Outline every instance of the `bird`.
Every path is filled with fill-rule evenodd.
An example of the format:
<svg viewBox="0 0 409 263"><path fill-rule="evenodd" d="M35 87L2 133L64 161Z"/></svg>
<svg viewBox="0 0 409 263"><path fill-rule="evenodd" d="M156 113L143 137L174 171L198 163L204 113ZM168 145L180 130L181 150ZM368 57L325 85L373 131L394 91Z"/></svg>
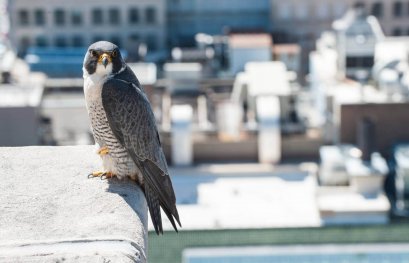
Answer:
<svg viewBox="0 0 409 263"><path fill-rule="evenodd" d="M162 148L154 115L149 101L142 87L132 69L126 64L118 46L108 41L99 41L90 45L85 55L83 63L84 93L86 105L97 150L102 160L103 171L92 172L89 177L111 178L116 177L120 179L128 177L137 182L143 190L156 234L163 234L161 214L160 207L164 211L176 232L179 232L176 223L181 227L178 211L176 205L176 198L170 177L167 162Z"/></svg>

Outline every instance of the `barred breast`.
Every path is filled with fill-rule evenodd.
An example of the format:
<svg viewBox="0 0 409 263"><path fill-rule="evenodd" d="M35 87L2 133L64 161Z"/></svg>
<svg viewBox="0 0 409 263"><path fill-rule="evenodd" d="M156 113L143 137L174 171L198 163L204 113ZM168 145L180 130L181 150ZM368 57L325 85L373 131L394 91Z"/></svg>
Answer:
<svg viewBox="0 0 409 263"><path fill-rule="evenodd" d="M109 125L104 108L103 108L101 96L102 85L95 85L95 83L88 83L85 80L84 89L86 104L92 128L93 135L96 143L98 144L100 148L104 146L108 148L108 154L101 156L103 164L104 171L113 173L120 179L128 176L142 184L143 183L141 173L131 158L126 150L115 137Z"/></svg>

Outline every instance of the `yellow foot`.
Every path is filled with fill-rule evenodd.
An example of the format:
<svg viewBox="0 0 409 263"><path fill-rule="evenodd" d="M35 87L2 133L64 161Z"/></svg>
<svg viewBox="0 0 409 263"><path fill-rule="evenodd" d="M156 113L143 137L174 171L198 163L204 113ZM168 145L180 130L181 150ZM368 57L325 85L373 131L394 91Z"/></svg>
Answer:
<svg viewBox="0 0 409 263"><path fill-rule="evenodd" d="M109 153L109 151L107 147L105 146L103 147L102 147L99 149L97 153L102 156L103 155L105 155Z"/></svg>
<svg viewBox="0 0 409 263"><path fill-rule="evenodd" d="M102 179L100 180L105 179L109 179L115 177L115 175L111 172L106 172L96 171L98 172L94 172L88 175L88 178L100 177Z"/></svg>

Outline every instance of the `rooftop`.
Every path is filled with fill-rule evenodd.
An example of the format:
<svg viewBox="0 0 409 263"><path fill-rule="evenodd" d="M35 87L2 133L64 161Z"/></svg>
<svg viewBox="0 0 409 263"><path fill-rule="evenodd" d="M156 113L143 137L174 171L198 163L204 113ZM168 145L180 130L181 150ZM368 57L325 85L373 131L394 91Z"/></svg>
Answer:
<svg viewBox="0 0 409 263"><path fill-rule="evenodd" d="M320 227L328 224L383 224L388 222L389 202L383 193L369 197L355 191L348 187L322 187L318 186L316 175L316 165L312 163L290 164L284 165L248 164L212 164L200 165L193 168L179 168L171 167L170 171L177 198L179 213L183 221L183 230L216 229L247 229L270 228ZM171 230L171 224L166 224L165 229Z"/></svg>

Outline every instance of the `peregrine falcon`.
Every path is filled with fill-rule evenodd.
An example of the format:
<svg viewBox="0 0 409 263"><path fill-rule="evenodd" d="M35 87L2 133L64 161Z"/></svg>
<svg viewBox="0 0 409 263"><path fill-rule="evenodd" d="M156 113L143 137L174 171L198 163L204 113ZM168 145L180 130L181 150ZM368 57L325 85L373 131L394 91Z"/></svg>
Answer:
<svg viewBox="0 0 409 263"><path fill-rule="evenodd" d="M127 66L122 57L119 48L115 44L105 41L99 41L89 46L85 56L83 66L84 90L86 105L90 119L94 138L98 149L97 153L101 156L104 170L103 172L95 172L90 175L110 178L115 176L120 179L129 177L138 182L145 194L151 217L155 230L158 235L163 232L160 208L161 207L177 232L176 220L181 225L176 205L176 199L169 175L167 163L162 149L156 125L154 115L149 102L137 78L131 69Z"/></svg>

